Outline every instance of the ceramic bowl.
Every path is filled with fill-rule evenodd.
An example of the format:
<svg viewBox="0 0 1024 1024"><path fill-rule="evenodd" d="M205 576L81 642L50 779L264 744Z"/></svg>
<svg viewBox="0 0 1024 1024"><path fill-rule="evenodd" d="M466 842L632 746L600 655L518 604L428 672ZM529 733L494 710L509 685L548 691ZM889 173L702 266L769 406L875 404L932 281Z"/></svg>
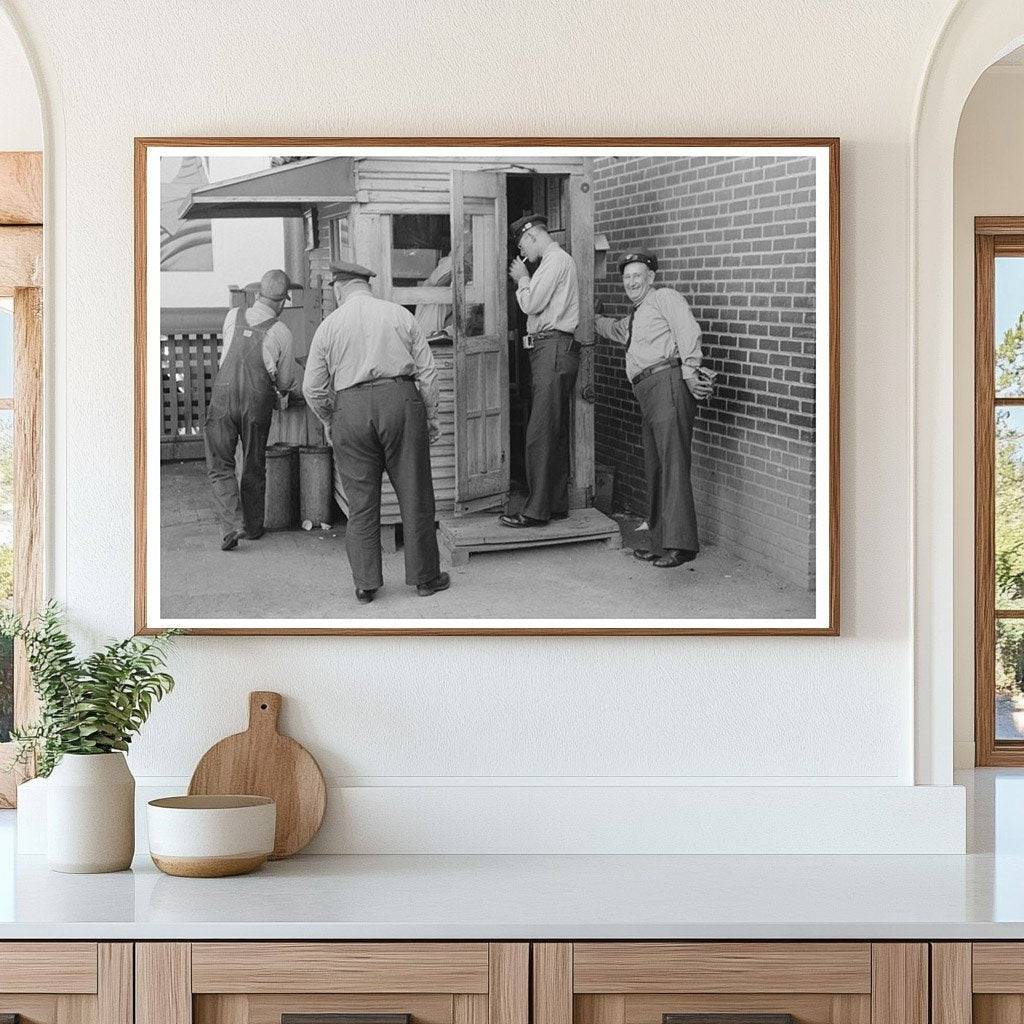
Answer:
<svg viewBox="0 0 1024 1024"><path fill-rule="evenodd" d="M147 812L150 852L154 865L167 874L186 877L221 877L248 873L261 866L270 856L274 846L276 821L276 804L271 798L244 795L199 795L155 799L149 802Z"/></svg>

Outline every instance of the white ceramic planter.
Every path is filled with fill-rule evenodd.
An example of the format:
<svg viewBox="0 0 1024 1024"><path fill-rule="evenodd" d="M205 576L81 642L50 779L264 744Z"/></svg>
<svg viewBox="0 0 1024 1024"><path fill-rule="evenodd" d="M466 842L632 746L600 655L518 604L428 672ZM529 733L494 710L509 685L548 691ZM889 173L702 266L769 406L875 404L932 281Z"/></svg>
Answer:
<svg viewBox="0 0 1024 1024"><path fill-rule="evenodd" d="M135 781L121 752L91 755L65 754L47 780L47 862L51 870L70 873L98 873L125 870L130 866L134 853L134 803Z"/></svg>

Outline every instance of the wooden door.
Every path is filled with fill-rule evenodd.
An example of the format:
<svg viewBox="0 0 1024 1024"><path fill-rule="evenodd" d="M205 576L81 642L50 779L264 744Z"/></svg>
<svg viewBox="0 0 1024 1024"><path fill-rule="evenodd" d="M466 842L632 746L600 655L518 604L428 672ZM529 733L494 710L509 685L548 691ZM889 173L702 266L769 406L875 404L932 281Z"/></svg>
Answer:
<svg viewBox="0 0 1024 1024"><path fill-rule="evenodd" d="M26 1024L133 1024L133 946L128 943L63 942L0 942L0 1019L11 1017Z"/></svg>
<svg viewBox="0 0 1024 1024"><path fill-rule="evenodd" d="M136 944L136 1024L313 1024L331 1013L339 1024L529 1024L529 946L525 943L451 942L235 942L153 943Z"/></svg>
<svg viewBox="0 0 1024 1024"><path fill-rule="evenodd" d="M599 943L534 943L533 948L533 1024L707 1024L709 1014L725 1024L928 1024L928 949L925 943L815 942L603 942Z"/></svg>
<svg viewBox="0 0 1024 1024"><path fill-rule="evenodd" d="M1024 1012L1024 941L992 941L988 942L952 942L931 944L931 986L932 1024L1001 1024L1020 1021Z"/></svg>
<svg viewBox="0 0 1024 1024"><path fill-rule="evenodd" d="M456 475L455 514L500 506L507 500L510 485L509 446L509 402L507 316L502 288L505 266L506 197L504 176L495 172L467 172L458 167L451 171L451 230L453 271L455 447Z"/></svg>

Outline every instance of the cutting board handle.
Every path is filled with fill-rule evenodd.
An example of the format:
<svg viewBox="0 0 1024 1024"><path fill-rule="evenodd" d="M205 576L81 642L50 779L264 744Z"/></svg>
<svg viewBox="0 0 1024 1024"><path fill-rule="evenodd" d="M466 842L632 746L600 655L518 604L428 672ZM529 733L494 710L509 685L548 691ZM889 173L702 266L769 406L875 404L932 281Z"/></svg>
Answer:
<svg viewBox="0 0 1024 1024"><path fill-rule="evenodd" d="M282 704L282 698L279 693L268 691L252 691L249 696L249 720L248 731L253 732L277 732L280 712Z"/></svg>

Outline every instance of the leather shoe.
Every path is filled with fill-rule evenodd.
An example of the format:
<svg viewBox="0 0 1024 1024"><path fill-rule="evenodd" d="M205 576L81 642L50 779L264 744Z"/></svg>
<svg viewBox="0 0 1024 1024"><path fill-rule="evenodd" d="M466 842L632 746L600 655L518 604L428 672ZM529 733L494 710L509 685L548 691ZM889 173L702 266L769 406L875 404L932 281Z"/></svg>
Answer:
<svg viewBox="0 0 1024 1024"><path fill-rule="evenodd" d="M224 535L221 546L221 551L230 551L236 549L239 541L244 535L244 531L232 531Z"/></svg>
<svg viewBox="0 0 1024 1024"><path fill-rule="evenodd" d="M264 535L266 531L264 527L261 527L257 529L246 529L243 534L246 538L254 541L259 539Z"/></svg>
<svg viewBox="0 0 1024 1024"><path fill-rule="evenodd" d="M442 572L433 580L426 583L417 584L417 595L425 597L430 596L438 592L448 589L450 585L450 575L446 572Z"/></svg>
<svg viewBox="0 0 1024 1024"><path fill-rule="evenodd" d="M355 593L358 602L364 604L368 604L373 601L379 588L356 588Z"/></svg>
<svg viewBox="0 0 1024 1024"><path fill-rule="evenodd" d="M654 562L659 556L654 552L649 549L633 549L633 557L644 562Z"/></svg>
<svg viewBox="0 0 1024 1024"><path fill-rule="evenodd" d="M696 557L696 552L683 549L673 549L667 548L664 555L656 559L652 564L658 568L666 568L675 567L693 561Z"/></svg>
<svg viewBox="0 0 1024 1024"><path fill-rule="evenodd" d="M546 525L548 521L533 518L520 513L515 515L500 515L499 522L506 527L519 528L540 527Z"/></svg>
<svg viewBox="0 0 1024 1024"><path fill-rule="evenodd" d="M552 513L550 517L551 520L563 520L567 519L569 515L569 511L563 511L565 512Z"/></svg>

